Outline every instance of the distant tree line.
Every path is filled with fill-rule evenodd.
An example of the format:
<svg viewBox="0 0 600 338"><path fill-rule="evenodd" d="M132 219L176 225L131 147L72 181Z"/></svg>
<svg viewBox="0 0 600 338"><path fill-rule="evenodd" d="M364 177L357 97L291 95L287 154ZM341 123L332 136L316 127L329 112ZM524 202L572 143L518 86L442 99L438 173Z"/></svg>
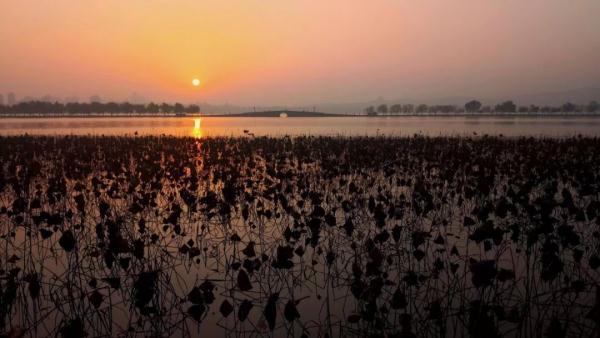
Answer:
<svg viewBox="0 0 600 338"><path fill-rule="evenodd" d="M67 103L36 101L19 102L13 105L0 105L0 114L5 115L92 115L99 114L103 115L108 114L114 115L121 114L136 115L134 114L145 115L178 114L185 113L199 113L201 108L197 105L184 105L180 103L169 104L165 103L158 104L154 103L142 104L134 104L127 102L118 103L114 102L109 102L103 103L99 102L81 103L77 102Z"/></svg>
<svg viewBox="0 0 600 338"><path fill-rule="evenodd" d="M120 114L133 115L161 115L165 114L200 113L200 107L194 104L186 105L179 103L170 104L164 103L133 104L128 102L119 103L115 102L95 102L83 103L75 102L65 103L41 101L26 101L11 105L0 104L0 115L96 115L116 115ZM576 104L568 102L559 106L538 106L534 105L524 106L518 106L512 101L505 101L494 106L484 105L479 101L471 100L463 106L452 105L400 104L370 106L365 109L366 114L370 116L383 115L418 114L457 113L570 113L593 113L600 112L600 106L597 101L592 101L586 105Z"/></svg>
<svg viewBox="0 0 600 338"><path fill-rule="evenodd" d="M559 106L539 106L535 105L523 106L518 106L512 101L506 101L493 106L485 106L479 101L475 100L471 100L463 106L451 105L431 105L421 104L417 105L409 104L395 104L391 105L383 104L376 106L370 106L365 109L367 116L388 115L413 114L458 113L462 113L466 112L471 113L534 113L595 113L600 111L600 104L596 101L592 101L586 105L575 104L568 102Z"/></svg>

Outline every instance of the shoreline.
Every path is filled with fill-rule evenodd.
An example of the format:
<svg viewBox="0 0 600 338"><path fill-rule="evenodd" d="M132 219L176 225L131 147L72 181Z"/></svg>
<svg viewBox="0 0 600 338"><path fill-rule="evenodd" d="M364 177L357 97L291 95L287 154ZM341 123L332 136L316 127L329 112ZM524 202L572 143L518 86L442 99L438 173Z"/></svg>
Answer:
<svg viewBox="0 0 600 338"><path fill-rule="evenodd" d="M314 114L310 114L298 116L289 116L285 117L248 114L239 114L193 114L178 116L171 114L123 114L105 115L101 114L79 115L58 114L38 115L0 115L0 120L5 119L17 118L30 119L57 118L89 118L93 119L98 118L194 118L215 117L238 118L330 118L353 117L384 118L415 117L494 117L521 118L531 117L536 118L557 117L561 118L576 117L600 117L600 113L537 113L533 114L527 113L435 113L382 115L370 116L362 114L344 114L324 113L320 115Z"/></svg>

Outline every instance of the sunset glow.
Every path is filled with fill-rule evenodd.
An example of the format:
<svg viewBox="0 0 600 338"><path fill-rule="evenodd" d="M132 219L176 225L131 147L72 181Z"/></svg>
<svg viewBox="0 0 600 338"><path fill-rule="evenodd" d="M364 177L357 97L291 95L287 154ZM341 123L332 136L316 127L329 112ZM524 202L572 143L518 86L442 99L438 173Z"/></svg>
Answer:
<svg viewBox="0 0 600 338"><path fill-rule="evenodd" d="M600 326L600 175L600 0L297 0L5 0L0 6L0 271L0 337L332 337L593 337Z"/></svg>
<svg viewBox="0 0 600 338"><path fill-rule="evenodd" d="M192 136L196 138L201 138L203 135L201 123L202 123L202 119L200 118L195 118L194 121L194 127L192 131Z"/></svg>
<svg viewBox="0 0 600 338"><path fill-rule="evenodd" d="M368 100L382 96L392 98L421 98L463 95L505 97L515 93L578 88L598 84L600 51L600 1L578 0L577 5L559 0L509 1L389 1L349 2L338 0L324 2L256 1L181 1L176 4L162 1L75 1L67 0L45 1L24 0L3 2L0 24L0 43L11 53L0 58L0 92L14 91L18 96L73 96L86 100L92 95L118 100L126 99L134 92L149 100L193 102L203 101L244 104L306 104L322 102ZM189 84L192 77L201 80L202 93Z"/></svg>

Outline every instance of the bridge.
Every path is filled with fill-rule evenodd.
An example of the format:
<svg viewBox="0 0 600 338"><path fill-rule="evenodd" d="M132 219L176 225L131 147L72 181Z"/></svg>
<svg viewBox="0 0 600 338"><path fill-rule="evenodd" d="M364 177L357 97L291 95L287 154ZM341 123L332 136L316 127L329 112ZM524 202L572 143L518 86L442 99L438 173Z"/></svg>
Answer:
<svg viewBox="0 0 600 338"><path fill-rule="evenodd" d="M302 111L284 110L276 110L274 111L266 111L248 112L232 114L220 114L217 116L242 117L337 117L345 115L319 112Z"/></svg>

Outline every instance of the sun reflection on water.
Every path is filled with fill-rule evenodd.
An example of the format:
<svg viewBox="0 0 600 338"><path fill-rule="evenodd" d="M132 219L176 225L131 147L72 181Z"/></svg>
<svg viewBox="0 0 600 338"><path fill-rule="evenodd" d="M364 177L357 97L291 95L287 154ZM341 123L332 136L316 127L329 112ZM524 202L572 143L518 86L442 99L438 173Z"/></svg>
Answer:
<svg viewBox="0 0 600 338"><path fill-rule="evenodd" d="M197 138L201 138L203 135L201 127L202 121L202 119L200 118L195 118L194 121L194 127L192 131L192 133L193 137Z"/></svg>

